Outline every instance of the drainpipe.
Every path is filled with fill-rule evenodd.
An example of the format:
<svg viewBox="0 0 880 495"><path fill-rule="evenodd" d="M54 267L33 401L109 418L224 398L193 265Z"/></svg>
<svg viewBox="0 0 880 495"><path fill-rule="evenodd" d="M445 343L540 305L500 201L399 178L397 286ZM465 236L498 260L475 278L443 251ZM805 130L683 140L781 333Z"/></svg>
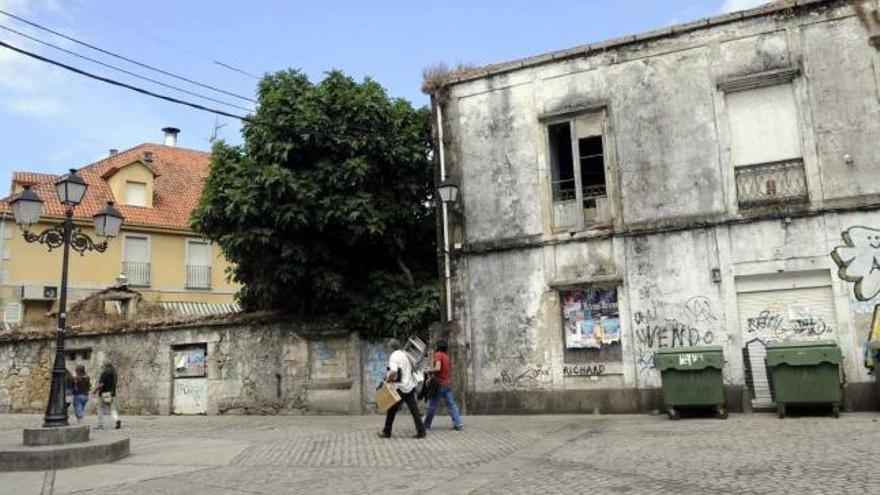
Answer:
<svg viewBox="0 0 880 495"><path fill-rule="evenodd" d="M444 264L444 277L446 312L446 321L451 322L453 318L452 311L452 299L450 247L449 242L448 205L441 200ZM445 164L442 113L442 105L438 100L436 104L438 142L438 155L440 171L440 179L441 183L447 179Z"/></svg>
<svg viewBox="0 0 880 495"><path fill-rule="evenodd" d="M5 259L4 261L3 256L5 245L5 231L6 229L5 222L7 218L7 212L3 211L0 215L0 276L5 268ZM3 318L0 322L0 330L3 330L5 326L4 324L6 316L5 313L5 304L0 308L3 312ZM8 281L0 279L0 287L6 288L7 282Z"/></svg>

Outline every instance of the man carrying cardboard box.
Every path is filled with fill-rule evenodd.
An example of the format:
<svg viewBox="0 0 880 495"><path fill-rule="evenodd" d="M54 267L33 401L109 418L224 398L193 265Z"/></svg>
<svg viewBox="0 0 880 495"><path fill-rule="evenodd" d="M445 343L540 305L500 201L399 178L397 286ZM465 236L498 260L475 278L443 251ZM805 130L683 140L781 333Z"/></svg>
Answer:
<svg viewBox="0 0 880 495"><path fill-rule="evenodd" d="M411 363L408 357L401 349L401 343L396 339L389 339L388 344L390 354L385 381L394 384L401 398L402 399L387 410L384 429L378 433L380 437L385 438L391 437L394 419L402 403L406 404L413 418L417 433L414 438L426 438L426 430L421 418L417 403L415 390L416 384Z"/></svg>

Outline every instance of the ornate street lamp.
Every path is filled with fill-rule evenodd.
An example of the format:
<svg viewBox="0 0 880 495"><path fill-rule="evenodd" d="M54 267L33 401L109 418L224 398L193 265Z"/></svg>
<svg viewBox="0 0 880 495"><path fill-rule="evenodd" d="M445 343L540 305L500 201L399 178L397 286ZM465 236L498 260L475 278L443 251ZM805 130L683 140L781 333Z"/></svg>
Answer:
<svg viewBox="0 0 880 495"><path fill-rule="evenodd" d="M62 222L37 234L30 232L31 226L37 223L41 214L43 201L34 191L27 186L10 204L16 222L22 230L24 239L30 243L36 242L48 246L49 251L63 246L62 267L55 354L49 398L44 418L43 427L59 427L68 426L68 417L65 396L66 365L64 353L69 253L71 248L82 255L89 251L104 252L107 248L107 241L118 234L124 218L110 202L93 217L96 233L106 240L97 244L79 228L73 224L73 210L82 200L88 187L86 182L72 169L54 184L61 203L66 206L65 217Z"/></svg>

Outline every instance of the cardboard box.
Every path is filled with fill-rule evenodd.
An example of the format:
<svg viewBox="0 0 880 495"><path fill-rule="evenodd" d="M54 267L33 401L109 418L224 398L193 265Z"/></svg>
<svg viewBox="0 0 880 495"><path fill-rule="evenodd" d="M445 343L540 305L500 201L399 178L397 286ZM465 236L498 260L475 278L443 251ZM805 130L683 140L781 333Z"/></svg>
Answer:
<svg viewBox="0 0 880 495"><path fill-rule="evenodd" d="M401 398L396 388L393 384L384 381L382 385L377 391L375 395L375 401L380 412L385 412L401 400Z"/></svg>

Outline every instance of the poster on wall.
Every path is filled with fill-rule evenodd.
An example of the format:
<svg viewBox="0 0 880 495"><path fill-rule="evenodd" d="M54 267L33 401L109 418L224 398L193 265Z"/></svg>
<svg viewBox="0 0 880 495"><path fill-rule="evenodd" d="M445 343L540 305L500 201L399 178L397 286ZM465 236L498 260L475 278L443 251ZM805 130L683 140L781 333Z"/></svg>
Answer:
<svg viewBox="0 0 880 495"><path fill-rule="evenodd" d="M174 359L175 367L174 374L175 378L202 377L206 377L205 357L207 349L203 346L194 346L190 347L179 347L174 349Z"/></svg>
<svg viewBox="0 0 880 495"><path fill-rule="evenodd" d="M616 288L591 288L580 290L562 292L562 304L565 335L565 344L567 349L592 349L601 350L620 343L621 333Z"/></svg>

